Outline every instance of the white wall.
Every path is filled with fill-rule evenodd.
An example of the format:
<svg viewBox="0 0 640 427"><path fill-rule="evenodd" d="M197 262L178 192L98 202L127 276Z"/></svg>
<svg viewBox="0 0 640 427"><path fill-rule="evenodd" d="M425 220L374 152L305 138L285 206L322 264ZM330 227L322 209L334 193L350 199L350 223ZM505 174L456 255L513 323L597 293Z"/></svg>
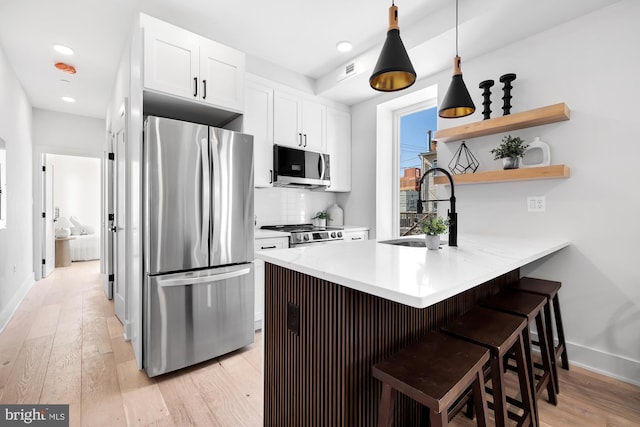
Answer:
<svg viewBox="0 0 640 427"><path fill-rule="evenodd" d="M29 158L33 163L33 170L37 172L41 167L43 153L102 158L105 145L105 120L33 108L33 156ZM41 254L42 238L40 227L40 217L37 213L42 212L42 192L40 179L33 179L33 205L28 208L34 213L33 226L34 235L33 240L33 267L36 279L41 278L41 272L37 262L42 258Z"/></svg>
<svg viewBox="0 0 640 427"><path fill-rule="evenodd" d="M100 230L101 218L101 174L100 159L75 156L57 155L47 155L47 162L53 164L53 193L54 207L59 209L59 216L69 218L74 215L83 225L92 227L98 234Z"/></svg>
<svg viewBox="0 0 640 427"><path fill-rule="evenodd" d="M515 72L518 77L514 84L512 113L565 101L571 110L571 121L511 132L531 142L536 135L550 144L552 164L565 163L572 169L570 179L462 186L456 187L460 233L477 232L516 235L563 235L573 243L570 248L522 270L523 274L562 281L561 299L569 356L572 362L640 385L640 347L637 332L640 328L640 273L632 264L637 257L640 229L636 219L640 213L640 195L635 174L640 152L634 107L640 91L636 83L640 62L640 52L634 44L640 37L640 3L627 0L478 58L463 58L464 77L478 109L470 118L438 121L441 128L482 120L482 98L478 83L489 78L496 80L504 73ZM338 197L344 208L347 223L362 223L365 218L375 234L375 171L369 166L375 164L375 105L403 93L384 96L352 107L353 129L353 192ZM467 145L480 161L480 171L502 168L489 152L502 139L500 134L467 141ZM414 90L438 83L440 100L450 81L449 70L418 81ZM546 213L527 213L526 196L546 196ZM439 145L439 161L446 165L461 142ZM502 111L500 83L493 87L493 118Z"/></svg>
<svg viewBox="0 0 640 427"><path fill-rule="evenodd" d="M9 318L33 283L34 279L32 257L32 217L32 136L31 132L32 110L25 93L8 62L3 50L0 47L0 138L6 142L7 214L6 228L0 229L0 329L4 327Z"/></svg>

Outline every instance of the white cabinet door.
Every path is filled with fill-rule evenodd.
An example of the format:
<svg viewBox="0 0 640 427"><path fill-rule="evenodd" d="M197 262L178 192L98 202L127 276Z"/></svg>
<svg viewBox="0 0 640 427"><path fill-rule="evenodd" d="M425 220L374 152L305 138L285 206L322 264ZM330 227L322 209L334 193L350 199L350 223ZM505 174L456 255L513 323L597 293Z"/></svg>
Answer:
<svg viewBox="0 0 640 427"><path fill-rule="evenodd" d="M302 105L302 125L301 129L303 136L303 148L320 152L325 152L326 107L324 105L308 100L303 100Z"/></svg>
<svg viewBox="0 0 640 427"><path fill-rule="evenodd" d="M273 89L269 87L253 82L248 81L245 90L245 111L243 119L244 132L254 136L254 185L257 187L272 187L273 157Z"/></svg>
<svg viewBox="0 0 640 427"><path fill-rule="evenodd" d="M286 92L276 91L274 95L274 143L295 148L324 152L325 148L326 122L326 107L321 104Z"/></svg>
<svg viewBox="0 0 640 427"><path fill-rule="evenodd" d="M168 24L152 21L145 24L144 49L144 87L190 99L196 99L199 91L197 81L199 74L199 45L198 36Z"/></svg>
<svg viewBox="0 0 640 427"><path fill-rule="evenodd" d="M364 230L366 231L344 231L343 234L344 241L353 241L364 240L368 240L368 231Z"/></svg>
<svg viewBox="0 0 640 427"><path fill-rule="evenodd" d="M201 39L200 52L200 72L201 86L200 95L202 100L207 103L230 110L243 111L244 99L245 54L241 52L210 40Z"/></svg>
<svg viewBox="0 0 640 427"><path fill-rule="evenodd" d="M254 271L255 290L255 311L254 316L255 330L261 329L262 325L264 305L264 294L265 272L264 261L257 259L254 261L255 273ZM265 250L289 248L289 241L288 237L276 237L278 238L255 239L254 244L254 248L256 252Z"/></svg>
<svg viewBox="0 0 640 427"><path fill-rule="evenodd" d="M326 151L330 157L330 167L331 183L326 191L343 192L351 191L351 116L348 112L327 108L327 124Z"/></svg>
<svg viewBox="0 0 640 427"><path fill-rule="evenodd" d="M147 16L143 21L144 27L144 88L207 104L229 111L243 112L244 101L245 55L244 53L162 21Z"/></svg>
<svg viewBox="0 0 640 427"><path fill-rule="evenodd" d="M279 91L274 92L274 143L280 145L303 149L304 148L301 128L302 112L302 101L298 96Z"/></svg>

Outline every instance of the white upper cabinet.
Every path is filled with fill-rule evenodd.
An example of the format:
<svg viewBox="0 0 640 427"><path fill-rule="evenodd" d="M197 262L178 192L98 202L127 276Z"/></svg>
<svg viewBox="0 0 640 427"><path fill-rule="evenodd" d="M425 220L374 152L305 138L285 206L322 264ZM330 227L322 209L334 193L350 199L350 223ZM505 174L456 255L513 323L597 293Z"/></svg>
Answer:
<svg viewBox="0 0 640 427"><path fill-rule="evenodd" d="M331 184L327 187L327 191L342 192L346 192L351 191L351 115L347 112L331 108L327 108L327 120L326 127L327 131L326 144L326 151L330 157L330 166Z"/></svg>
<svg viewBox="0 0 640 427"><path fill-rule="evenodd" d="M144 15L142 22L144 29L144 88L214 106L226 110L242 112L244 108L245 55L241 52L154 18Z"/></svg>
<svg viewBox="0 0 640 427"><path fill-rule="evenodd" d="M273 88L248 80L247 79L245 91L245 111L243 119L244 132L254 136L254 185L257 187L268 187L272 186L273 151L273 98L274 92Z"/></svg>
<svg viewBox="0 0 640 427"><path fill-rule="evenodd" d="M315 151L324 152L326 135L325 134L326 107L319 103L282 91L276 91L274 95L274 144Z"/></svg>

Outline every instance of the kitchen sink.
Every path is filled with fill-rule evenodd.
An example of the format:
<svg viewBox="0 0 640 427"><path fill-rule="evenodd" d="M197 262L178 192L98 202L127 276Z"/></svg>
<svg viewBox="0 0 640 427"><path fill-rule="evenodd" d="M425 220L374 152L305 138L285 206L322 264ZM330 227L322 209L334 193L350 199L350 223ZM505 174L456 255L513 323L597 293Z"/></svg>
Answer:
<svg viewBox="0 0 640 427"><path fill-rule="evenodd" d="M420 239L412 238L404 238L382 241L378 242L380 243L394 245L399 246L418 247L425 248L426 246L424 237ZM446 245L448 242L440 240L440 245Z"/></svg>

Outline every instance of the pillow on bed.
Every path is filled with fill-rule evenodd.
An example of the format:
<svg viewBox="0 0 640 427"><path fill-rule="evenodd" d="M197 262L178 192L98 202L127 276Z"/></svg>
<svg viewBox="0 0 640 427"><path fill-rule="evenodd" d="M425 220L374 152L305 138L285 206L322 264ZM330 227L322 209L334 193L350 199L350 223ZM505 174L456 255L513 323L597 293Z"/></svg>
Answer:
<svg viewBox="0 0 640 427"><path fill-rule="evenodd" d="M86 230L86 228L75 216L71 216L70 218L70 222L71 222L73 226L71 229L71 235L81 235L88 234Z"/></svg>

